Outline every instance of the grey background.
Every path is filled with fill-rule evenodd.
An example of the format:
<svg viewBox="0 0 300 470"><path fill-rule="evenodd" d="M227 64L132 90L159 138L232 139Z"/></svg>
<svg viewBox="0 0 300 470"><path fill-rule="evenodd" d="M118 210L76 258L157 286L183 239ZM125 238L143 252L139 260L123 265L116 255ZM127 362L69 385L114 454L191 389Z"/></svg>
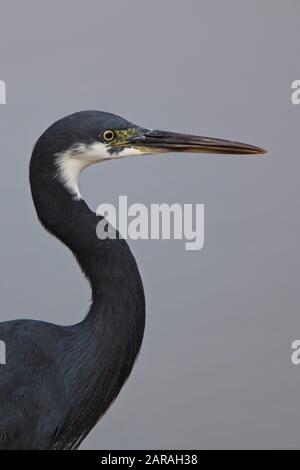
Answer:
<svg viewBox="0 0 300 470"><path fill-rule="evenodd" d="M198 252L186 252L182 241L150 241L130 242L143 277L147 301L147 325L142 351L132 375L113 406L84 442L82 449L101 448L284 448L299 447L299 406L300 368L291 364L291 342L300 337L299 288L299 107L291 104L291 82L299 78L300 5L297 0L226 0L150 0L25 1L9 0L0 2L0 78L7 82L7 104L0 106L0 211L1 215L0 320L28 317L66 324L80 321L87 310L89 290L68 250L44 232L38 223L33 209L28 183L28 162L34 141L46 127L61 116L79 110L93 108L114 112L144 126L236 139L269 148L266 158L175 155L127 159L90 168L81 176L81 191L94 209L101 202L117 202L119 194L127 194L129 202L206 203L205 249Z"/></svg>

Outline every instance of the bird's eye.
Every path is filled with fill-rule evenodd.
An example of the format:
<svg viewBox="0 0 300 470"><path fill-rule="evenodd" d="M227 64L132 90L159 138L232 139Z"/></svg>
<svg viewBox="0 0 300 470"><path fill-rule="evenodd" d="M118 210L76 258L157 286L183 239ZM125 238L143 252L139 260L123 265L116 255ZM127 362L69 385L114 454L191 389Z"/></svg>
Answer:
<svg viewBox="0 0 300 470"><path fill-rule="evenodd" d="M111 130L107 130L102 133L102 135L103 139L108 142L113 141L116 136L115 132Z"/></svg>

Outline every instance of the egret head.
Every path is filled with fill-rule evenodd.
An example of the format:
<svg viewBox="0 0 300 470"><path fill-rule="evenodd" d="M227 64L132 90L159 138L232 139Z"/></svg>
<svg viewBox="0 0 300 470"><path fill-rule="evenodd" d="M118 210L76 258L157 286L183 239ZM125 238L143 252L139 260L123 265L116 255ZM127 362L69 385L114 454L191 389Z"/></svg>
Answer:
<svg viewBox="0 0 300 470"><path fill-rule="evenodd" d="M47 153L54 161L58 177L75 199L81 197L78 188L78 178L81 171L89 165L107 160L139 155L172 152L223 154L257 155L265 153L264 149L243 143L220 139L177 133L148 129L141 127L113 114L99 111L83 111L72 114L61 119L48 128L38 141L35 148L39 146L47 146Z"/></svg>

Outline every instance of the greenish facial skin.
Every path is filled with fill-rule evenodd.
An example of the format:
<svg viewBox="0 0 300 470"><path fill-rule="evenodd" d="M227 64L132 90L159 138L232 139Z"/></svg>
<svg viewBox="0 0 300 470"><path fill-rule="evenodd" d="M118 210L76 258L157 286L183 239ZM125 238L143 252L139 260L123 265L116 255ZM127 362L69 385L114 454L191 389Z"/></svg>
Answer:
<svg viewBox="0 0 300 470"><path fill-rule="evenodd" d="M108 145L108 151L111 153L117 153L121 151L125 148L131 148L138 149L141 154L147 154L159 152L161 153L164 149L154 149L146 146L138 145L131 143L131 139L135 137L141 137L140 131L136 128L129 128L124 130L115 130L111 131L116 136L111 140L107 141L104 136L106 131L104 131L101 135L102 140Z"/></svg>

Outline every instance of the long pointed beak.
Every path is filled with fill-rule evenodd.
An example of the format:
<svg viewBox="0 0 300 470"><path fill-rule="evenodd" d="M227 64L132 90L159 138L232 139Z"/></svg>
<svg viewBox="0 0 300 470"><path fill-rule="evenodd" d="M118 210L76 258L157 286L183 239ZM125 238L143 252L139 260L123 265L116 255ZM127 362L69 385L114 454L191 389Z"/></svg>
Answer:
<svg viewBox="0 0 300 470"><path fill-rule="evenodd" d="M155 130L140 129L139 135L138 135L133 138L132 145L139 148L145 153L181 152L198 153L231 154L250 154L254 155L265 154L267 150L251 145L233 141L207 137L191 135Z"/></svg>

